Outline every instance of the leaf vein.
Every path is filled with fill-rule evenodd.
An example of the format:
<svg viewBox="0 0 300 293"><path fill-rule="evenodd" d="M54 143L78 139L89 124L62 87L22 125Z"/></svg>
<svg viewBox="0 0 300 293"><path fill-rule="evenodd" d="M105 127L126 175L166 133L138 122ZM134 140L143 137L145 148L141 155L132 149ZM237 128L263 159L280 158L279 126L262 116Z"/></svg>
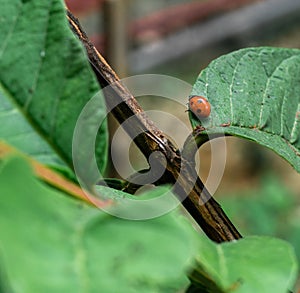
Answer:
<svg viewBox="0 0 300 293"><path fill-rule="evenodd" d="M271 80L272 76L273 78L277 77L274 75L277 69L279 69L282 64L288 60L293 58L295 56L293 55L286 58L284 58L278 65L274 67L274 70L273 70L271 75L269 77L267 74L267 81L264 92L260 108L260 114L259 116L258 127L263 129L264 125L262 125L262 119L264 110L266 107L265 108L265 103L267 96L267 91L270 85ZM281 123L280 123L282 126L282 111L281 114ZM282 108L283 110L283 107Z"/></svg>
<svg viewBox="0 0 300 293"><path fill-rule="evenodd" d="M34 81L32 87L32 94L29 95L23 106L26 112L31 103L34 95L33 94L35 91L37 87L40 76L40 73L43 65L46 58L45 58L42 56L40 56L40 60L39 64ZM50 21L51 11L51 9L49 9L46 21L47 25L46 25L43 43L43 49L41 50L45 51L48 33ZM49 5L50 8L53 4L53 0L51 0L51 2Z"/></svg>
<svg viewBox="0 0 300 293"><path fill-rule="evenodd" d="M22 16L22 10L20 6L19 12L16 16L14 22L11 26L11 28L7 36L3 42L2 43L2 48L0 52L0 58L2 58L2 56L6 49L8 45L9 41L9 40L12 36L15 30L17 23L20 18L21 14Z"/></svg>
<svg viewBox="0 0 300 293"><path fill-rule="evenodd" d="M290 139L291 143L295 138L295 134L297 129L297 125L298 125L300 121L299 120L300 107L300 103L298 103L298 107L296 111L294 120L292 129Z"/></svg>
<svg viewBox="0 0 300 293"><path fill-rule="evenodd" d="M228 280L228 270L226 268L226 260L224 255L223 250L221 245L217 245L217 253L219 257L218 256L220 267L220 275L224 281L226 283Z"/></svg>

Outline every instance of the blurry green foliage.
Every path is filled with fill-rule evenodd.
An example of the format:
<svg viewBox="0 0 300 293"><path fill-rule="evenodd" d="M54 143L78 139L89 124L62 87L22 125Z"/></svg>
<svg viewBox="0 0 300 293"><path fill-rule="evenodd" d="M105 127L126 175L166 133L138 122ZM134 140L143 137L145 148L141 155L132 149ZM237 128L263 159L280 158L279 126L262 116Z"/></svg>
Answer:
<svg viewBox="0 0 300 293"><path fill-rule="evenodd" d="M269 173L262 177L259 185L250 190L225 195L221 199L222 206L243 235L266 235L279 237L290 242L294 247L300 262L300 205L296 195L274 174Z"/></svg>

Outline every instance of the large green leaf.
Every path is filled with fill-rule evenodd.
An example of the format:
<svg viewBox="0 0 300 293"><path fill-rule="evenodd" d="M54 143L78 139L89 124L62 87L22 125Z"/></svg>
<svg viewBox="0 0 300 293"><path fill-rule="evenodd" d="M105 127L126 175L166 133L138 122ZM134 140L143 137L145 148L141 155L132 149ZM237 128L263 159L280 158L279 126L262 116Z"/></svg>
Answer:
<svg viewBox="0 0 300 293"><path fill-rule="evenodd" d="M238 136L253 140L273 150L288 161L296 170L300 173L300 50L262 47L243 49L221 57L212 62L206 69L202 71L195 84L192 93L194 95L201 95L207 97L212 107L211 115L201 122L191 113L190 118L193 126L202 125L207 129L202 134L223 133Z"/></svg>
<svg viewBox="0 0 300 293"><path fill-rule="evenodd" d="M201 252L197 258L197 268L191 277L195 287L203 288L203 292L216 293L235 292L244 293L263 292L282 293L292 289L296 280L297 274L297 263L294 251L288 243L278 239L267 237L250 237L233 242L216 244L205 238L201 239L200 248Z"/></svg>
<svg viewBox="0 0 300 293"><path fill-rule="evenodd" d="M4 140L44 163L59 167L64 167L64 160L68 166L72 164L72 138L75 125L79 115L85 105L99 89L89 65L83 49L68 27L63 1L57 0L30 0L26 1L16 0L2 1L0 12L0 117L0 138ZM106 129L105 122L99 133L96 148L96 154L100 167L104 169L106 158ZM103 120L105 115L104 106L101 95L99 95L100 108L94 116L95 122Z"/></svg>
<svg viewBox="0 0 300 293"><path fill-rule="evenodd" d="M34 177L28 165L22 160L18 158L11 158L3 162L0 166L0 277L3 292L33 292L103 292L107 293L124 292L128 293L135 292L173 292L187 285L188 281L184 273L190 263L190 259L195 253L196 244L194 231L177 213L146 221L128 221L112 217L95 208L73 199L43 184Z"/></svg>
<svg viewBox="0 0 300 293"><path fill-rule="evenodd" d="M144 190L140 191L134 195L118 190L105 186L95 186L96 193L100 196L101 199L112 199L114 203L113 205L110 205L106 208L107 212L118 217L129 219L137 220L142 219L149 219L161 216L173 210L180 205L180 202L172 192L169 186L161 186L153 188L148 190Z"/></svg>

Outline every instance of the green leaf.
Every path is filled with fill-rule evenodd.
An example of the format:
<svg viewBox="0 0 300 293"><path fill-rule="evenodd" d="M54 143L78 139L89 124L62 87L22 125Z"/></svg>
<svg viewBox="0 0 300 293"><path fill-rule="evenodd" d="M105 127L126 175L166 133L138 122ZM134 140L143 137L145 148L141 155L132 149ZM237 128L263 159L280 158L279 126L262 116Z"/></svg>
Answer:
<svg viewBox="0 0 300 293"><path fill-rule="evenodd" d="M114 204L108 207L107 211L111 214L122 218L135 220L144 219L149 219L163 215L173 210L178 207L180 203L176 197L172 192L169 186L161 186L152 188L148 190L142 190L141 193L134 195L118 190L105 186L94 186L101 199L113 199Z"/></svg>
<svg viewBox="0 0 300 293"><path fill-rule="evenodd" d="M65 168L72 165L72 138L75 125L79 115L83 108L99 89L81 45L69 29L65 14L64 3L59 0L30 0L26 1L16 0L2 2L0 13L0 37L2 41L0 45L0 138L30 155L42 162L58 168ZM107 142L107 133L105 122L99 132L96 148L96 155L101 171L105 167ZM104 105L101 94L99 97L101 106L94 117L95 121L102 121L105 116Z"/></svg>
<svg viewBox="0 0 300 293"><path fill-rule="evenodd" d="M146 221L128 221L109 216L96 208L89 206L43 184L33 176L29 166L19 158L12 158L2 162L0 170L0 229L1 233L0 242L0 278L5 280L5 289L10 288L14 293L23 292L79 292L103 292L107 293L124 292L128 293L135 292L173 292L187 285L188 281L184 274L191 261L191 257L195 254L196 243L193 230L177 213Z"/></svg>
<svg viewBox="0 0 300 293"><path fill-rule="evenodd" d="M265 174L261 179L259 185L249 190L245 190L224 195L221 201L222 206L232 221L240 228L242 235L263 235L276 236L287 239L291 231L290 223L293 216L297 214L296 210L298 207L296 200L296 194L293 194L285 185L283 180L278 175ZM297 248L298 244L293 246ZM240 213L242 209L244 213Z"/></svg>
<svg viewBox="0 0 300 293"><path fill-rule="evenodd" d="M289 162L296 170L300 173L300 50L262 47L263 48L251 48L243 49L221 57L212 62L199 76L194 86L192 94L205 96L209 100L212 109L211 114L208 118L200 122L194 115L190 113L190 119L193 126L203 125L206 129L203 134L223 133L238 136L255 141L260 144L273 150Z"/></svg>
<svg viewBox="0 0 300 293"><path fill-rule="evenodd" d="M191 277L195 287L206 288L207 292L219 293L232 292L246 293L261 292L272 292L277 293L288 292L294 285L297 275L297 263L294 251L290 245L286 242L278 239L267 237L248 237L238 241L216 244L205 238L201 238L200 247L201 252L197 258L197 263L196 268Z"/></svg>

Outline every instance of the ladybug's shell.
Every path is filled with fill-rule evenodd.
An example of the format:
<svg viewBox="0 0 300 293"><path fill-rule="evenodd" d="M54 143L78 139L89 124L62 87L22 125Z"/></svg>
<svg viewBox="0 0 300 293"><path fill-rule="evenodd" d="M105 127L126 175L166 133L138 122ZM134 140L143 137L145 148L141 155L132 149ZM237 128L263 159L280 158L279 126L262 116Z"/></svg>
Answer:
<svg viewBox="0 0 300 293"><path fill-rule="evenodd" d="M210 115L211 109L210 103L208 101L205 97L201 96L191 96L189 100L189 109L199 118L206 118Z"/></svg>

